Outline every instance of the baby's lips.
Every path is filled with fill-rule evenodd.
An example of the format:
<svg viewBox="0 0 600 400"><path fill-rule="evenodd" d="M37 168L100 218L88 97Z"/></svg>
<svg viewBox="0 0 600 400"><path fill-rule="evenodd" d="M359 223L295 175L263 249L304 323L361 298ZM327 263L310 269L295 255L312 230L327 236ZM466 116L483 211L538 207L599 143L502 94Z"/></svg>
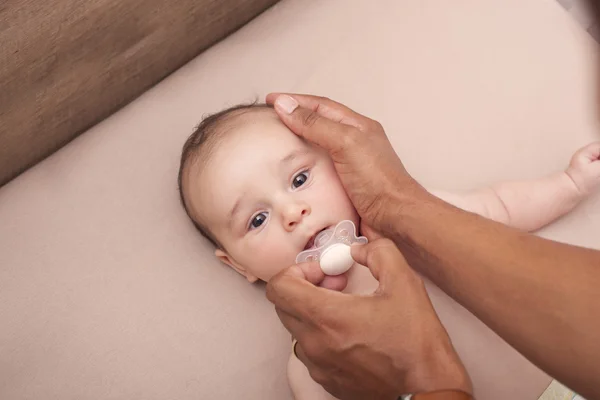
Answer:
<svg viewBox="0 0 600 400"><path fill-rule="evenodd" d="M296 257L296 263L315 261L319 261L324 251L331 246L335 246L337 244L344 244L348 246L355 242L362 243L367 243L368 241L365 237L359 236L355 226L353 222L349 220L343 220L336 225L335 228L331 228L319 233L315 238L313 248L306 249L300 252Z"/></svg>

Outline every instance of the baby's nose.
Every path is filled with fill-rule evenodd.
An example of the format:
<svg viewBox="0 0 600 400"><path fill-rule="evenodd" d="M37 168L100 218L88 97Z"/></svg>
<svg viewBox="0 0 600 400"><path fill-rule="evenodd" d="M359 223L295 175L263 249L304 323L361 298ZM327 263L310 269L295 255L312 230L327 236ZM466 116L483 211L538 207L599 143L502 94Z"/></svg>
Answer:
<svg viewBox="0 0 600 400"><path fill-rule="evenodd" d="M284 227L287 231L293 231L297 226L306 216L310 215L311 210L309 205L304 203L297 203L288 206L284 213L283 219Z"/></svg>

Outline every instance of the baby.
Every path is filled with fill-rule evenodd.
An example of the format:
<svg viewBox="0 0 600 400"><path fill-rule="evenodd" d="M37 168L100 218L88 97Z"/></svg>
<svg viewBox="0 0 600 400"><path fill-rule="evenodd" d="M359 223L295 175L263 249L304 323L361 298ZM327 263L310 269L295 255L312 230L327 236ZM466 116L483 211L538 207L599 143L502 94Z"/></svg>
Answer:
<svg viewBox="0 0 600 400"><path fill-rule="evenodd" d="M298 253L313 246L316 234L344 220L349 220L359 227L359 217L343 188L327 153L297 137L284 126L272 108L257 104L232 107L204 119L183 147L179 176L180 196L187 214L201 233L215 245L215 256L251 282L267 281L284 268L293 264ZM600 186L600 142L586 146L576 153L566 171L534 181L504 183L462 195L433 191L435 195L460 208L526 231L537 230L573 209L580 201ZM292 353L288 365L288 381L296 399L334 399L312 380L303 364ZM344 291L355 293L371 293L378 285L366 268L353 267L348 273L348 285Z"/></svg>

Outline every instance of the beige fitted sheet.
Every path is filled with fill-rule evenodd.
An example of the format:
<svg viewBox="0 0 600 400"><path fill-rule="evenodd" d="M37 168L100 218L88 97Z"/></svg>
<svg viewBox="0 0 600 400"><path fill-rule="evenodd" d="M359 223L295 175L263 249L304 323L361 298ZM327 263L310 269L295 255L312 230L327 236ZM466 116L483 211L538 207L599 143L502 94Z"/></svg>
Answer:
<svg viewBox="0 0 600 400"><path fill-rule="evenodd" d="M197 235L179 205L175 178L181 145L203 114L277 90L310 92L330 96L382 122L409 171L426 186L460 191L504 179L536 177L565 167L574 149L598 137L594 119L593 42L552 0L381 0L375 1L351 0L284 0L247 26L203 54L134 102L0 190L0 399L291 399L284 372L290 343L260 285L252 286L214 260L209 244ZM473 378L479 399L535 399L551 381L456 304L432 287L433 300ZM595 196L570 215L543 231L543 236L600 249L600 196Z"/></svg>

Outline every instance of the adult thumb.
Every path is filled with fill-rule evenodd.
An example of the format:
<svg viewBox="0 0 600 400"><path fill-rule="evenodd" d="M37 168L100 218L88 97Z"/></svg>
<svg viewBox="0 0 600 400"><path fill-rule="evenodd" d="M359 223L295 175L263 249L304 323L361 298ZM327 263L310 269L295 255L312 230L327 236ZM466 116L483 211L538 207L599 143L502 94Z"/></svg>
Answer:
<svg viewBox="0 0 600 400"><path fill-rule="evenodd" d="M408 265L402 254L393 242L389 239L381 238L364 245L353 245L351 249L351 255L356 262L367 267L375 278L379 281L379 292L385 292L386 288L393 284L396 279L400 279L407 274L415 274Z"/></svg>
<svg viewBox="0 0 600 400"><path fill-rule="evenodd" d="M300 106L297 100L288 95L283 94L278 96L274 103L274 108L283 123L293 132L299 136L323 148L331 153L339 151L349 135L353 134L352 130L356 128L327 118L321 115L316 111Z"/></svg>

